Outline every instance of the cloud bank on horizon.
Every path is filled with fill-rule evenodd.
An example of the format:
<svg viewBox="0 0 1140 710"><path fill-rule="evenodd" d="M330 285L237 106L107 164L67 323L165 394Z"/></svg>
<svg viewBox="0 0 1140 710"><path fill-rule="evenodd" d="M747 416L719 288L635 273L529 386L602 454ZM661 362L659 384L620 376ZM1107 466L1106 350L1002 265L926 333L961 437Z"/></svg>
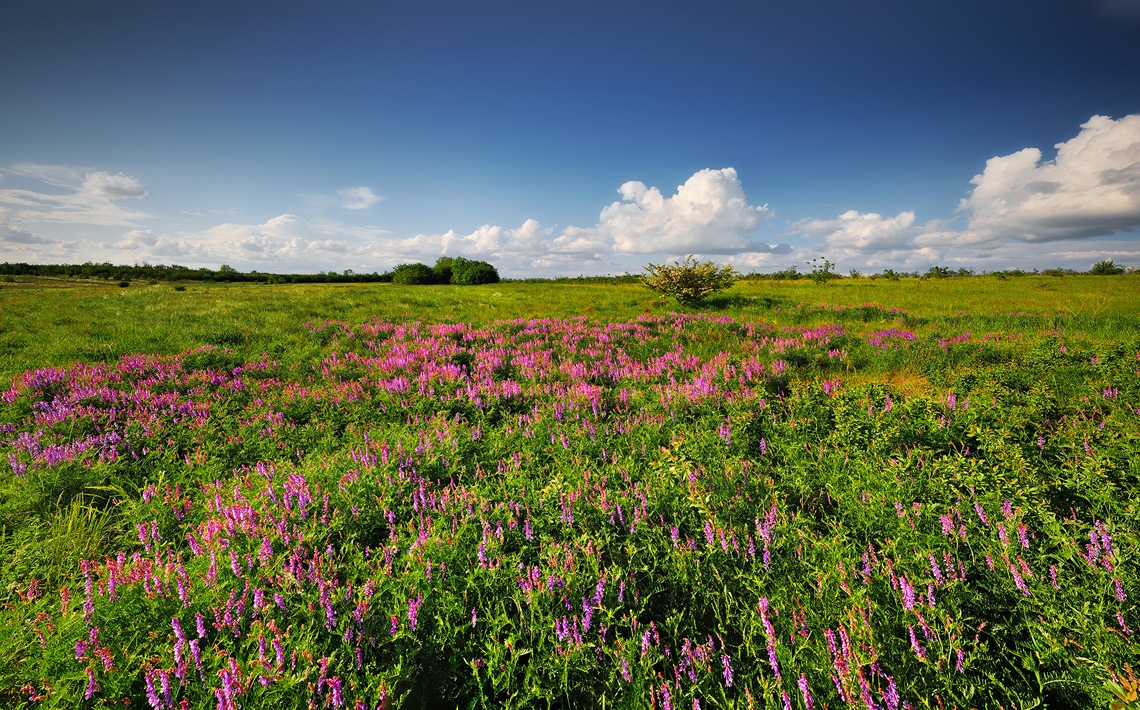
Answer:
<svg viewBox="0 0 1140 710"><path fill-rule="evenodd" d="M827 256L843 269L878 270L887 268L920 270L935 264L987 269L1064 266L1082 269L1103 258L1140 263L1140 114L1115 119L1097 114L1081 125L1076 137L1055 145L1056 156L1048 160L1036 146L990 158L970 182L969 193L946 216L919 223L914 209L891 216L854 210L778 225L768 204L752 205L734 167L699 169L670 195L634 179L617 187L619 199L602 208L593 226L547 226L528 218L518 228L486 224L468 233L451 231L401 236L335 216L366 214L384 198L367 186L343 187L317 200L345 212L302 217L290 212L256 223L221 223L201 229L180 231L172 221L134 207L149 197L145 182L133 176L91 168L19 163L0 170L0 241L4 260L36 262L91 261L175 263L279 272L382 270L406 261L432 261L446 254L491 260L508 277L638 272L647 260L676 259L690 254L732 263L742 270L768 270L801 264L811 256Z"/></svg>

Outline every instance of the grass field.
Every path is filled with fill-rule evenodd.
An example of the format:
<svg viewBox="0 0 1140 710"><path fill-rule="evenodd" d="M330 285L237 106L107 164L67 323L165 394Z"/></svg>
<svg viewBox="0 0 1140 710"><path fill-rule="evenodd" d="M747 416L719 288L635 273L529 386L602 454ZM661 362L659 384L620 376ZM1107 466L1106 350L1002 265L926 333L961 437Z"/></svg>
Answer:
<svg viewBox="0 0 1140 710"><path fill-rule="evenodd" d="M151 285L20 279L0 289L0 707L308 708L319 707L1083 708L1136 705L1140 419L1140 277L1028 276L886 281L748 281L687 314L636 285L507 283L482 287Z"/></svg>

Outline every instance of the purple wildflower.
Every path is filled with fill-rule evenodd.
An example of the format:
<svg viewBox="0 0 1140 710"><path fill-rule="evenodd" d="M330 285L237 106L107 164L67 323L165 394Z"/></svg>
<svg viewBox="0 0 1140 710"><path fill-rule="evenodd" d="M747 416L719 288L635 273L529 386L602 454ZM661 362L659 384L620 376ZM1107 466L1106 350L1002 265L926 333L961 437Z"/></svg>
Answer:
<svg viewBox="0 0 1140 710"><path fill-rule="evenodd" d="M87 675L87 683L84 696L85 699L90 700L99 689L100 687L95 677L94 670L89 666L86 671Z"/></svg>
<svg viewBox="0 0 1140 710"><path fill-rule="evenodd" d="M727 687L732 687L733 683L733 673L729 656L722 653L721 660L723 668L723 675L726 688Z"/></svg>
<svg viewBox="0 0 1140 710"><path fill-rule="evenodd" d="M814 699L811 693L810 693L808 681L805 674L802 673L798 681L798 686L802 694L804 705L807 710L814 710Z"/></svg>

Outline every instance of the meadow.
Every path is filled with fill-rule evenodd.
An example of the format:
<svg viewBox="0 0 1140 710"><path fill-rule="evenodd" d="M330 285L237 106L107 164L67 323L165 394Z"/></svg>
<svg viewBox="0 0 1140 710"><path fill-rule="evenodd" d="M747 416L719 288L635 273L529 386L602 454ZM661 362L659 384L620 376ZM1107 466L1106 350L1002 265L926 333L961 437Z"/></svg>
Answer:
<svg viewBox="0 0 1140 710"><path fill-rule="evenodd" d="M1140 495L1140 278L1131 275L997 278L743 282L699 308L683 309L636 285L511 283L481 286L187 284L182 287L23 277L0 285L0 702L5 707L304 708L487 707L818 708L1079 708L1137 706Z"/></svg>

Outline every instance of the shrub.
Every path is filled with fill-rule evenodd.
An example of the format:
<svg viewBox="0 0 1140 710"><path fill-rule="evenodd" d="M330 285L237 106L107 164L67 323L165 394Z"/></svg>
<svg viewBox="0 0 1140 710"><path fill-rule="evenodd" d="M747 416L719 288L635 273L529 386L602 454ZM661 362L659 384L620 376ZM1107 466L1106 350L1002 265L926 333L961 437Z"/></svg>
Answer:
<svg viewBox="0 0 1140 710"><path fill-rule="evenodd" d="M699 302L711 294L730 288L739 275L731 265L718 266L709 260L698 264L690 254L684 262L676 262L672 265L662 265L649 264L645 268L650 274L643 278L643 284L653 290L674 298L681 304L689 305Z"/></svg>
<svg viewBox="0 0 1140 710"><path fill-rule="evenodd" d="M817 283L825 283L832 279L839 278L839 274L833 270L835 264L823 257L822 263L818 263L818 258L814 258L806 263L812 267L810 278Z"/></svg>
<svg viewBox="0 0 1140 710"><path fill-rule="evenodd" d="M1115 275L1124 273L1124 268L1116 265L1113 260L1104 260L1093 265L1089 273L1093 275Z"/></svg>
<svg viewBox="0 0 1140 710"><path fill-rule="evenodd" d="M500 279L497 271L493 265L483 261L469 260L462 257L457 257L452 260L451 267L451 283L459 285L477 285L498 283Z"/></svg>
<svg viewBox="0 0 1140 710"><path fill-rule="evenodd" d="M125 280L120 282L119 281L118 286L122 288L126 288L130 286L130 282Z"/></svg>
<svg viewBox="0 0 1140 710"><path fill-rule="evenodd" d="M401 264L394 269L392 282L395 284L406 285L425 285L435 283L435 274L431 267L421 263L412 263L410 264Z"/></svg>

